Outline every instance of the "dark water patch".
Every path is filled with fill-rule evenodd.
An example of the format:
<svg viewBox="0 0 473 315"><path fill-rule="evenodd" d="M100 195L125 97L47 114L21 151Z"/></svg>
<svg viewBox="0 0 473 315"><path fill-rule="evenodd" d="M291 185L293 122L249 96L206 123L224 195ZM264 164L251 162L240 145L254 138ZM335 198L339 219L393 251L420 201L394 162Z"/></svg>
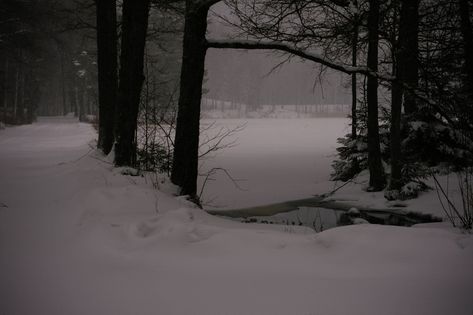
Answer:
<svg viewBox="0 0 473 315"><path fill-rule="evenodd" d="M293 226L297 225L309 227L318 232L331 228L339 226L364 223L388 225L401 226L411 226L415 224L424 223L441 222L443 219L428 214L424 214L399 208L381 209L359 208L352 207L344 203L333 201L325 201L321 198L315 197L313 198L291 201L276 204L233 210L219 210L207 211L211 214L229 218L247 223L273 224Z"/></svg>

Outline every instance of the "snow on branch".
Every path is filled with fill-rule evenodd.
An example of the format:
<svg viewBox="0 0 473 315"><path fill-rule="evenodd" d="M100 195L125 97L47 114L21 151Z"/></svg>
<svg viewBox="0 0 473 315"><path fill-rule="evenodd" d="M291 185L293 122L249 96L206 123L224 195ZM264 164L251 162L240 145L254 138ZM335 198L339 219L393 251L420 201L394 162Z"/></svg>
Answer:
<svg viewBox="0 0 473 315"><path fill-rule="evenodd" d="M395 77L391 75L379 73L371 70L365 66L361 66L355 67L334 62L318 54L299 49L281 42L271 41L226 40L207 40L207 46L210 48L215 48L219 49L223 48L238 49L257 49L276 50L285 52L299 57L308 60L321 64L329 68L348 74L352 74L357 73L378 78L378 79L386 81L394 81Z"/></svg>

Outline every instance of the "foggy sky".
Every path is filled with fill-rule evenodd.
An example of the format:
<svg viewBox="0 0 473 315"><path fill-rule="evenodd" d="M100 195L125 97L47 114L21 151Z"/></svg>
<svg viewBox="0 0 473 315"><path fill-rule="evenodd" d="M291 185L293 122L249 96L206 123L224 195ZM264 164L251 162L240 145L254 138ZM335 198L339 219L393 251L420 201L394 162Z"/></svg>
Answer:
<svg viewBox="0 0 473 315"><path fill-rule="evenodd" d="M252 50L248 51L224 49L211 49L207 52L206 65L207 73L205 87L208 91L205 97L216 99L258 104L350 104L349 76L327 69L321 75L319 65L312 62L302 60L296 57L278 67L273 69L287 59L287 55L271 51ZM234 35L234 31L221 23L217 17L210 15L207 39L224 39ZM228 16L229 9L220 4L211 8L216 14Z"/></svg>

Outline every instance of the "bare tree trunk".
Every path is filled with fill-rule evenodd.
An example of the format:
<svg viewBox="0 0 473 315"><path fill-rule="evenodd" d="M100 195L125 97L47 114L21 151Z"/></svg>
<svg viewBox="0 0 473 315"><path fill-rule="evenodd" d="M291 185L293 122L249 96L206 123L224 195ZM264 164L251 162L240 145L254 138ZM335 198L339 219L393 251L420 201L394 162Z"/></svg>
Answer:
<svg viewBox="0 0 473 315"><path fill-rule="evenodd" d="M79 112L78 115L80 123L85 121L85 102L84 84L85 83L81 82L81 86L76 88L76 92L78 101Z"/></svg>
<svg viewBox="0 0 473 315"><path fill-rule="evenodd" d="M357 78L356 73L351 74L352 86L351 85L352 92L352 103L351 114L352 118L351 129L352 129L351 134L353 139L355 139L357 135ZM357 49L359 34L359 30L358 21L356 21L354 25L353 35L352 42L352 66L355 67L357 66Z"/></svg>
<svg viewBox="0 0 473 315"><path fill-rule="evenodd" d="M32 70L29 70L28 75L25 74L25 79L28 78L28 90L26 91L28 95L28 100L25 105L26 109L25 117L26 121L26 122L32 124L35 119L37 107L38 103L37 103L40 97L40 92L38 84L40 84L35 80L33 79Z"/></svg>
<svg viewBox="0 0 473 315"><path fill-rule="evenodd" d="M140 101L141 90L144 79L143 71L144 55L150 0L125 0L123 4L123 9L122 32L119 83L118 93L117 124L115 154L115 164L118 166L130 166L134 165L136 158L136 139L137 119Z"/></svg>
<svg viewBox="0 0 473 315"><path fill-rule="evenodd" d="M70 103L71 110L74 112L74 117L76 117L78 116L78 112L77 91L76 81L77 80L73 79L69 87L69 93L70 97L69 97L71 105Z"/></svg>
<svg viewBox="0 0 473 315"><path fill-rule="evenodd" d="M420 0L401 0L401 9L400 36L402 40L399 45L400 52L402 61L399 62L399 66L403 68L402 81L411 89L418 89L418 71L419 67L418 56L418 27L419 16L418 12ZM412 93L407 90L404 93L404 100L403 104L405 113L408 117L417 112L417 97Z"/></svg>
<svg viewBox="0 0 473 315"><path fill-rule="evenodd" d="M378 82L377 78L368 75L367 88L368 118L368 160L370 175L369 186L371 191L379 191L383 189L385 185L385 176L381 158L378 113ZM379 0L369 0L370 6L368 18L368 56L367 65L371 71L377 72L378 68L378 41L379 7Z"/></svg>
<svg viewBox="0 0 473 315"><path fill-rule="evenodd" d="M207 15L209 7L196 5L190 0L186 0L185 26L183 48L183 56L180 83L180 92L174 151L173 164L171 178L172 182L181 187L180 195L189 195L197 201L196 194L197 188L198 166L199 130L200 111L206 49L206 44L205 35L207 27Z"/></svg>
<svg viewBox="0 0 473 315"><path fill-rule="evenodd" d="M396 81L392 83L391 117L390 136L390 147L391 171L389 187L390 190L399 190L402 186L402 164L401 160L402 156L401 149L401 122L402 100L402 89L399 82ZM396 73L399 75L399 72Z"/></svg>
<svg viewBox="0 0 473 315"><path fill-rule="evenodd" d="M470 19L470 8L468 0L459 0L459 4L461 23L461 31L463 39L464 45L465 68L466 75L467 79L467 88L470 94L473 94L473 34L472 25Z"/></svg>
<svg viewBox="0 0 473 315"><path fill-rule="evenodd" d="M98 73L99 114L99 129L98 146L106 155L110 152L114 142L115 115L115 109L117 101L118 89L117 62L117 28L116 5L116 0L95 0L96 5L97 25Z"/></svg>
<svg viewBox="0 0 473 315"><path fill-rule="evenodd" d="M415 96L410 93L401 86L405 84L412 88L417 88L418 84L418 12L419 0L401 0L401 5L398 42L395 51L394 73L397 79L392 85L391 130L390 128L391 138L390 144L391 150L391 167L390 190L399 190L404 183L402 176L402 166L403 168L401 141L401 115L403 102L406 114L411 115L417 111L416 101Z"/></svg>
<svg viewBox="0 0 473 315"><path fill-rule="evenodd" d="M67 115L67 99L66 86L67 82L65 72L65 64L64 66L65 60L64 55L65 53L61 50L63 49L59 49L61 66L61 78L62 98L62 109L63 115Z"/></svg>
<svg viewBox="0 0 473 315"><path fill-rule="evenodd" d="M397 81L393 81L391 87L391 110L390 133L390 161L391 171L389 185L389 190L398 191L402 186L401 143L401 123L402 109L403 91L402 87L403 73L403 65L402 55L400 52L400 47L404 46L405 36L399 29L397 39L394 33L392 40L392 73L397 79ZM384 195L389 199L395 199L399 196L396 193L391 195ZM404 16L401 16L399 24L403 23ZM394 22L394 29L396 29L398 25Z"/></svg>
<svg viewBox="0 0 473 315"><path fill-rule="evenodd" d="M13 121L15 124L18 123L17 120L18 98L19 94L19 89L20 71L20 66L18 63L17 66L15 75L15 79L14 98L13 117Z"/></svg>
<svg viewBox="0 0 473 315"><path fill-rule="evenodd" d="M27 119L26 112L25 104L26 76L26 70L23 66L21 73L20 74L20 89L19 98L20 112L22 123L29 123Z"/></svg>
<svg viewBox="0 0 473 315"><path fill-rule="evenodd" d="M5 65L4 82L3 101L3 119L4 123L7 123L7 117L8 99L8 95L7 91L8 91L7 87L8 81L9 61L8 57L6 57L5 60Z"/></svg>

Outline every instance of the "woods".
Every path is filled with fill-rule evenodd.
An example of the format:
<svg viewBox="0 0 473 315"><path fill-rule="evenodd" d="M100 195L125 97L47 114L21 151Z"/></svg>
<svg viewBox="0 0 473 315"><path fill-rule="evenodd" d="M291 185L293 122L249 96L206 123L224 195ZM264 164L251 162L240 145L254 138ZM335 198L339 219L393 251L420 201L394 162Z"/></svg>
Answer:
<svg viewBox="0 0 473 315"><path fill-rule="evenodd" d="M180 187L180 193L199 203L196 193L199 163L200 107L204 84L206 52L210 49L233 49L273 51L294 58L299 58L345 74L352 93L351 133L340 140L339 157L334 163L334 179L349 180L365 169L370 175L369 191L384 191L388 199L404 198L401 193L405 184L419 181L433 168L446 163L456 167L471 165L473 118L472 110L473 70L473 41L471 21L471 4L470 0L414 1L397 0L387 3L375 0L331 1L327 0L287 1L252 0L224 2L227 14L216 19L239 36L225 39L206 38L209 10L219 0L153 1L77 1L60 4L44 0L41 7L30 7L25 2L8 0L2 4L3 20L0 26L0 54L2 58L1 120L6 124L31 123L37 114L65 114L72 112L83 121L98 118L98 147L107 155L114 147L115 165L139 167L145 161L162 159L173 183ZM151 125L160 127L159 133L153 132L153 140L164 131L166 144L151 144L149 129ZM38 106L42 99L54 100L55 107ZM141 126L146 126L146 145L141 144ZM41 12L32 19L33 9ZM166 51L165 45L179 48ZM51 22L43 23L50 16L54 17ZM255 99L252 108L259 106Z"/></svg>
<svg viewBox="0 0 473 315"><path fill-rule="evenodd" d="M436 315L473 315L473 106L473 0L0 0L0 315L82 315L229 314Z"/></svg>

